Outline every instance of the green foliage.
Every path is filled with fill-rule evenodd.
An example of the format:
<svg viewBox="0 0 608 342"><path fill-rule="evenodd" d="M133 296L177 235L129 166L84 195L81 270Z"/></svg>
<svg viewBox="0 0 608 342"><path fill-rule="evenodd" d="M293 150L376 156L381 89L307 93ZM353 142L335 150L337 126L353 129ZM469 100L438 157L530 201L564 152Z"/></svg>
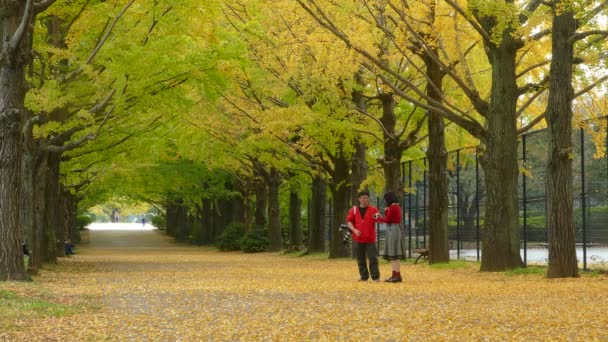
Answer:
<svg viewBox="0 0 608 342"><path fill-rule="evenodd" d="M78 215L76 218L76 226L79 230L83 230L84 229L90 224L94 221L93 220L90 216L86 215Z"/></svg>
<svg viewBox="0 0 608 342"><path fill-rule="evenodd" d="M22 297L12 292L4 290L0 290L0 328L3 328L3 322L9 322L17 318L29 316L30 317L61 317L71 315L77 313L76 308L65 305L50 302L40 299Z"/></svg>
<svg viewBox="0 0 608 342"><path fill-rule="evenodd" d="M546 273L547 269L546 267L536 266L530 266L526 267L522 267L507 271L504 273L507 275L513 276L518 275L541 275Z"/></svg>
<svg viewBox="0 0 608 342"><path fill-rule="evenodd" d="M166 229L166 217L163 215L156 215L152 217L151 221L152 225L156 227L157 229L162 230Z"/></svg>
<svg viewBox="0 0 608 342"><path fill-rule="evenodd" d="M245 233L246 229L246 225L238 222L230 223L220 235L216 241L216 245L220 250L225 251L236 251L241 249L241 240Z"/></svg>
<svg viewBox="0 0 608 342"><path fill-rule="evenodd" d="M470 267L474 266L478 266L477 263L461 260L455 260L457 261L452 261L448 263L441 263L431 264L430 267L434 269L461 269Z"/></svg>
<svg viewBox="0 0 608 342"><path fill-rule="evenodd" d="M264 252L268 250L270 242L268 236L268 229L255 228L248 231L239 241L240 246L242 251L248 253Z"/></svg>

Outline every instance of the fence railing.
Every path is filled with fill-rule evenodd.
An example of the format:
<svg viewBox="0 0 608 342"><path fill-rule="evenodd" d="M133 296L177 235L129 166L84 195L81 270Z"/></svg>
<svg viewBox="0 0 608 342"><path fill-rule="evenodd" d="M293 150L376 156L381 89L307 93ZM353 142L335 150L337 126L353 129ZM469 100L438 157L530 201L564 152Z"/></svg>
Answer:
<svg viewBox="0 0 608 342"><path fill-rule="evenodd" d="M580 128L574 129L573 183L575 230L577 246L577 256L583 268L587 268L589 262L608 262L608 156L608 116L582 122ZM448 235L452 258L480 260L485 206L485 193L484 176L474 146L451 151L448 158L449 194ZM519 145L520 176L519 181L521 252L524 263L542 264L547 262L547 245L548 237L546 203L546 175L548 140L547 129L522 134ZM402 205L404 233L407 240L408 257L412 257L414 249L428 247L428 197L427 158L419 160L411 160L402 163L402 182L409 190L404 197ZM329 209L327 223L331 225L334 213ZM381 198L374 195L377 207L382 207ZM383 235L379 225L378 232L380 248ZM334 227L328 227L328 239Z"/></svg>

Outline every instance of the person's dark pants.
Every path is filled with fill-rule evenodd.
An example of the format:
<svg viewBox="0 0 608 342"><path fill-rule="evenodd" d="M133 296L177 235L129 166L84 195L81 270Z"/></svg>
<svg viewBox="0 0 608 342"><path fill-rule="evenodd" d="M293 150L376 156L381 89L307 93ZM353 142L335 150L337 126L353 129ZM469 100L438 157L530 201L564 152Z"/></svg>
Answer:
<svg viewBox="0 0 608 342"><path fill-rule="evenodd" d="M371 278L375 280L380 278L380 275L378 263L378 256L377 247L375 243L361 243L355 242L355 246L358 266L361 279L366 280L370 277L370 271L371 273ZM369 261L369 270L366 261L366 254Z"/></svg>

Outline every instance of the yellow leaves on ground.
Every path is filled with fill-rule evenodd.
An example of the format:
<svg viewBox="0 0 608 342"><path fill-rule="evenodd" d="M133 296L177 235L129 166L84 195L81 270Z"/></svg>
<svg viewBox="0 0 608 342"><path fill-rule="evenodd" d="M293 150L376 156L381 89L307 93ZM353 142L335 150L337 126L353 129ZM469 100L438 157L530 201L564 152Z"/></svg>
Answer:
<svg viewBox="0 0 608 342"><path fill-rule="evenodd" d="M50 300L77 308L75 314L64 316L27 316L9 319L6 330L0 331L0 340L145 340L164 341L225 340L347 340L352 341L421 340L608 340L608 316L604 313L608 303L608 277L602 276L550 281L539 275L514 276L480 273L476 265L460 269L433 269L426 265L402 265L404 284L358 283L355 260L330 260L313 256L298 258L268 253L264 254L220 253L211 249L174 245L156 232L114 233L107 232L104 238L107 244L95 244L101 236L93 234L91 246L81 249L80 253L41 273L34 283L10 283L0 285L0 289L30 296L46 295ZM383 262L380 267L383 278L389 275L390 265Z"/></svg>

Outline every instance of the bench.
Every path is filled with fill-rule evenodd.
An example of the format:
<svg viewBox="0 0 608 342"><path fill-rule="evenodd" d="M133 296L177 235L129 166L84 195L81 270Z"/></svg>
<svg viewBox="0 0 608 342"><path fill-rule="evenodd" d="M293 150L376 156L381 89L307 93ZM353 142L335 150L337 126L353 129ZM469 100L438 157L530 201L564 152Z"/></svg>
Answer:
<svg viewBox="0 0 608 342"><path fill-rule="evenodd" d="M429 249L424 248L420 248L413 251L418 254L419 254L415 261L415 263L416 265L419 260L419 259L423 258L423 260L428 261Z"/></svg>

